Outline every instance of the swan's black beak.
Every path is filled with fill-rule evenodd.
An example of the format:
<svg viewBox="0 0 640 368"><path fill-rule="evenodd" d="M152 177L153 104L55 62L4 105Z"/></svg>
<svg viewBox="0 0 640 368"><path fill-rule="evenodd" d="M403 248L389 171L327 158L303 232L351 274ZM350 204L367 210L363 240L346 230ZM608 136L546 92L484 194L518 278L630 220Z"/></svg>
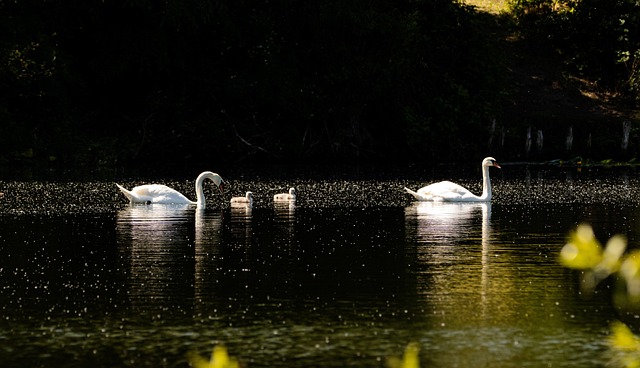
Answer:
<svg viewBox="0 0 640 368"><path fill-rule="evenodd" d="M222 181L218 187L221 193L224 193L224 184Z"/></svg>
<svg viewBox="0 0 640 368"><path fill-rule="evenodd" d="M493 166L498 168L501 169L501 167L498 163L494 161L493 164Z"/></svg>

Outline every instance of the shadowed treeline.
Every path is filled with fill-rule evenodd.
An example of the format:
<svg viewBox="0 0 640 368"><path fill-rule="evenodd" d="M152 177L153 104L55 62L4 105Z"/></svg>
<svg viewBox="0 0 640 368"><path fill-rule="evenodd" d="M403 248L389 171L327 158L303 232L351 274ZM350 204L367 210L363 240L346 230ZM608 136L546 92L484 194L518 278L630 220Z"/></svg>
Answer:
<svg viewBox="0 0 640 368"><path fill-rule="evenodd" d="M220 1L173 0L167 1L59 1L25 0L0 3L0 158L30 157L75 163L128 163L162 159L177 163L187 160L254 159L306 161L349 159L386 159L410 156L454 160L487 145L479 141L498 105L496 97L503 88L499 80L497 54L483 31L479 31L473 10L449 0L401 1Z"/></svg>
<svg viewBox="0 0 640 368"><path fill-rule="evenodd" d="M518 160L584 157L626 159L634 156L640 141L632 111L619 114L596 97L600 91L587 90L575 81L596 81L590 85L622 91L618 95L634 96L638 78L634 5L618 0L614 13L588 11L590 2L531 0L515 2L511 16L490 15L453 0L371 0L273 1L141 0L24 0L0 2L0 164L30 162L70 165L114 165L183 164L187 162L295 162L472 161L490 155ZM593 28L587 20L601 19L602 37L579 38L582 43L559 43ZM605 44L614 46L594 60L609 62L597 64L583 56ZM621 153L621 126L628 119L625 149ZM571 74L564 74L561 65L569 65ZM571 57L573 64L556 56ZM547 42L537 36L550 34Z"/></svg>

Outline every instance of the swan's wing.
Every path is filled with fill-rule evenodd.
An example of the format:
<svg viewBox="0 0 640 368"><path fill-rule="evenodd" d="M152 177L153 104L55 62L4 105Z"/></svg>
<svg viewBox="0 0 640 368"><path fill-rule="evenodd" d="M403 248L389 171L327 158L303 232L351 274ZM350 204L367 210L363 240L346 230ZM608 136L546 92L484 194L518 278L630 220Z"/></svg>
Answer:
<svg viewBox="0 0 640 368"><path fill-rule="evenodd" d="M458 184L448 181L437 182L419 189L417 192L420 196L427 198L434 198L430 200L441 200L448 201L465 200L469 198L476 197L469 190Z"/></svg>
<svg viewBox="0 0 640 368"><path fill-rule="evenodd" d="M150 184L146 185L143 185L133 188L131 192L135 197L139 199L137 202L145 202L164 204L189 204L193 202L176 190L164 185L156 184Z"/></svg>

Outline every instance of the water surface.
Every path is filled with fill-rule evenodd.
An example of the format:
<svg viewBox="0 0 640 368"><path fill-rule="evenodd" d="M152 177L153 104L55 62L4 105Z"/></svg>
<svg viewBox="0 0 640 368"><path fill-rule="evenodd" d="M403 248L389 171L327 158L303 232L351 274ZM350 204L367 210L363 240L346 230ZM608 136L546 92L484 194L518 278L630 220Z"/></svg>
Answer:
<svg viewBox="0 0 640 368"><path fill-rule="evenodd" d="M0 311L0 359L2 366L113 367L187 367L187 352L209 353L214 344L222 343L248 367L346 367L384 367L388 357L401 355L407 342L420 342L422 367L603 367L609 362L605 339L611 319L626 317L613 309L609 289L604 284L589 298L580 295L577 274L558 265L557 253L576 223L588 221L603 241L615 233L624 233L635 247L639 217L638 173L634 170L590 170L506 167L494 172L494 200L489 204L440 204L415 202L401 191L404 186L415 188L435 180L453 179L480 193L479 173L453 173L449 171L364 172L336 175L263 175L227 175L231 190L222 195L207 187L208 208L164 205L128 205L111 181L0 181ZM228 207L228 198L249 190L253 191L257 201L252 209ZM273 205L272 195L294 185L299 194L295 205ZM194 197L191 180L154 178ZM119 178L126 188L147 181L143 178Z"/></svg>

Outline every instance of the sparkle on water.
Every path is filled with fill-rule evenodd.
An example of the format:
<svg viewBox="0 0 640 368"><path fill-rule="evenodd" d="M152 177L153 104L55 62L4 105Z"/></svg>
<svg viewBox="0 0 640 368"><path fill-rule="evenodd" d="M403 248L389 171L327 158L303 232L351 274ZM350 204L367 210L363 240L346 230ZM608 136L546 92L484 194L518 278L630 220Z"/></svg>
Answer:
<svg viewBox="0 0 640 368"><path fill-rule="evenodd" d="M492 204L415 203L401 188L416 188L437 180L452 179L479 194L482 189L478 171L451 177L449 172L408 170L405 174L334 176L325 180L301 175L288 178L253 176L224 177L229 186L223 195L211 186L206 186L207 209L166 205L129 205L111 181L0 181L0 307L0 358L3 367L42 366L73 367L187 367L187 353L210 354L212 347L220 342L246 366L384 367L388 357L400 356L409 342L419 343L422 367L528 367L551 366L599 367L607 364L605 337L609 321L616 316L605 284L590 299L580 298L577 274L560 266L557 258L569 232L580 222L588 222L603 240L618 232L626 235L633 248L638 226L639 174L634 170L529 169L506 165L491 172L494 194ZM229 208L228 199L250 190L255 194L253 208ZM192 180L158 180L193 198ZM296 187L297 202L273 204L273 194ZM142 184L143 180L119 180L126 188Z"/></svg>

